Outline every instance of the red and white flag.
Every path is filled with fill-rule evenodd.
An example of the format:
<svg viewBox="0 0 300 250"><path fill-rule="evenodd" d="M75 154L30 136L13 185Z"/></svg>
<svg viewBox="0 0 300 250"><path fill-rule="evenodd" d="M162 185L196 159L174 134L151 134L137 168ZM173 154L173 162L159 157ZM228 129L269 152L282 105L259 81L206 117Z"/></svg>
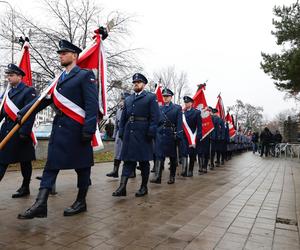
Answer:
<svg viewBox="0 0 300 250"><path fill-rule="evenodd" d="M203 139L208 135L209 135L214 128L214 126L208 107L205 97L204 92L205 87L204 86L200 88L199 88L195 95L194 94L193 101L194 99L193 107L201 111L202 123L202 139Z"/></svg>
<svg viewBox="0 0 300 250"><path fill-rule="evenodd" d="M218 111L217 115L223 120L225 121L225 111L222 99L220 93L217 98L218 98L218 99L217 103L216 108Z"/></svg>
<svg viewBox="0 0 300 250"><path fill-rule="evenodd" d="M22 83L23 82L28 86L32 86L32 76L30 60L29 45L29 44L26 40L22 48L19 61L18 66L24 71L25 75L22 79ZM17 118L17 112L18 114L19 110L17 107L9 97L8 94L9 88L7 88L7 90L4 96L3 102L3 106L6 113L14 122ZM38 142L36 137L33 131L32 131L30 136L33 142L33 144L36 148Z"/></svg>
<svg viewBox="0 0 300 250"><path fill-rule="evenodd" d="M105 53L100 33L98 29L94 31L95 35L94 35L92 44L82 51L79 56L77 63L78 67L85 68L92 70L98 80L99 84L98 88L100 93L98 95L99 99L99 110L103 116L107 116L107 94L106 90L107 82L107 66L106 62Z"/></svg>
<svg viewBox="0 0 300 250"><path fill-rule="evenodd" d="M164 105L163 95L162 94L161 86L158 84L157 83L155 90L155 92L157 99L159 105L162 106Z"/></svg>
<svg viewBox="0 0 300 250"><path fill-rule="evenodd" d="M225 118L226 122L228 123L229 129L229 134L230 138L233 138L235 136L236 132L236 130L235 130L232 117L229 113L230 112L228 112Z"/></svg>
<svg viewBox="0 0 300 250"><path fill-rule="evenodd" d="M19 67L25 72L25 76L22 79L23 82L28 86L32 86L32 76L30 58L29 48L29 44L26 40L22 48L20 61L19 62Z"/></svg>

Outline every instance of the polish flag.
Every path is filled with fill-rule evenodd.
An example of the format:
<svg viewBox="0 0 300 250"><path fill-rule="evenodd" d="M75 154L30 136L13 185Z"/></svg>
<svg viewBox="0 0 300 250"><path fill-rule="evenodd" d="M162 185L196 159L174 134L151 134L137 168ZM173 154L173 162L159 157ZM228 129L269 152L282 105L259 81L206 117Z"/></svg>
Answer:
<svg viewBox="0 0 300 250"><path fill-rule="evenodd" d="M235 130L232 117L229 113L230 112L228 112L225 118L226 122L228 123L229 129L229 134L230 138L233 138L235 136L236 132L236 130Z"/></svg>
<svg viewBox="0 0 300 250"><path fill-rule="evenodd" d="M82 51L79 56L77 63L78 67L89 69L93 71L99 83L98 87L99 91L98 93L99 101L99 110L103 116L107 116L107 67L105 53L103 46L103 41L100 34L99 29L94 31L94 35L92 44Z"/></svg>
<svg viewBox="0 0 300 250"><path fill-rule="evenodd" d="M202 123L202 139L203 139L208 135L209 135L212 130L214 129L214 125L210 114L206 100L204 95L205 85L201 86L203 87L200 87L193 98L194 102L193 105L193 107L201 111Z"/></svg>
<svg viewBox="0 0 300 250"><path fill-rule="evenodd" d="M225 111L222 99L220 93L217 98L218 98L217 105L216 104L216 109L218 109L218 113L217 114L221 119L225 121Z"/></svg>
<svg viewBox="0 0 300 250"><path fill-rule="evenodd" d="M163 106L164 104L163 96L162 93L161 86L158 84L157 84L155 89L155 93L158 101L159 106Z"/></svg>

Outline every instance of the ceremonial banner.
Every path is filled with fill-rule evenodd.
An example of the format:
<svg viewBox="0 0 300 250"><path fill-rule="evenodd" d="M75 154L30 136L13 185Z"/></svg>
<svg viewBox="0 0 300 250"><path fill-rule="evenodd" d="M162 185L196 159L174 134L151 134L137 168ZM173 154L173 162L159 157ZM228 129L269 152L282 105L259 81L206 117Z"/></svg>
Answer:
<svg viewBox="0 0 300 250"><path fill-rule="evenodd" d="M225 111L222 99L220 95L220 93L217 98L218 98L218 99L217 103L216 108L218 111L217 115L223 120L225 121Z"/></svg>
<svg viewBox="0 0 300 250"><path fill-rule="evenodd" d="M201 111L202 123L202 139L203 139L210 134L210 132L214 129L214 125L212 121L212 120L205 97L204 92L205 87L200 87L202 88L199 88L193 99L194 100L193 107Z"/></svg>
<svg viewBox="0 0 300 250"><path fill-rule="evenodd" d="M107 116L107 97L106 93L107 79L107 67L105 55L103 46L101 36L98 29L94 31L95 35L94 35L92 44L82 51L79 56L77 63L78 67L89 69L93 71L99 83L98 89L99 91L98 95L99 99L99 110L103 116Z"/></svg>
<svg viewBox="0 0 300 250"><path fill-rule="evenodd" d="M228 112L225 118L226 122L228 123L229 129L229 134L230 138L233 138L235 136L236 132L236 130L235 130L233 122L232 117L229 113L230 112Z"/></svg>
<svg viewBox="0 0 300 250"><path fill-rule="evenodd" d="M19 67L24 71L26 75L22 78L22 81L28 86L32 86L32 76L30 58L29 48L29 44L26 40L25 42L22 49L21 53L21 57L19 63Z"/></svg>

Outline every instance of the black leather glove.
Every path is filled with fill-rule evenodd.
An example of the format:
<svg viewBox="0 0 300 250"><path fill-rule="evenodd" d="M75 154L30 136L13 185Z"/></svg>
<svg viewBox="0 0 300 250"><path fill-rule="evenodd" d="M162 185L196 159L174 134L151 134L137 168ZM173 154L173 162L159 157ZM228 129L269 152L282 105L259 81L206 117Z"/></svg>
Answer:
<svg viewBox="0 0 300 250"><path fill-rule="evenodd" d="M20 140L24 141L28 141L30 137L28 135L20 134L19 135Z"/></svg>
<svg viewBox="0 0 300 250"><path fill-rule="evenodd" d="M82 137L81 138L82 142L91 142L93 135L83 132L82 133Z"/></svg>
<svg viewBox="0 0 300 250"><path fill-rule="evenodd" d="M17 124L21 125L21 122L23 117L19 114L17 114L17 117L15 121Z"/></svg>

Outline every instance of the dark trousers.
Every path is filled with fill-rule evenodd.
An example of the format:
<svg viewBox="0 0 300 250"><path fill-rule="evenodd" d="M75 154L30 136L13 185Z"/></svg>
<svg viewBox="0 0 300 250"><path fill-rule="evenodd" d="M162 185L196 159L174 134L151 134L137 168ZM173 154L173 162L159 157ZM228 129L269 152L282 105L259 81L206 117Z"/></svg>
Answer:
<svg viewBox="0 0 300 250"><path fill-rule="evenodd" d="M28 186L30 182L32 173L32 165L31 161L26 161L28 162L20 162L21 169L21 173L23 177L23 182L22 186ZM0 164L0 182L4 176L9 165L10 164Z"/></svg>
<svg viewBox="0 0 300 250"><path fill-rule="evenodd" d="M177 157L170 157L170 176L175 177L177 164Z"/></svg>
<svg viewBox="0 0 300 250"><path fill-rule="evenodd" d="M43 172L42 179L40 184L40 188L43 188L52 189L52 188L56 181L57 176L59 172L59 169L49 169L45 168ZM85 168L75 169L75 170L77 174L77 187L80 188L88 188L91 184L90 176L91 174L91 168L89 167L90 168Z"/></svg>
<svg viewBox="0 0 300 250"><path fill-rule="evenodd" d="M123 169L122 172L122 176L125 176L130 177L133 171L135 171L137 164L137 162L135 161L124 161ZM139 161L139 166L141 171L141 175L144 176L149 176L150 170L150 165L149 161Z"/></svg>
<svg viewBox="0 0 300 250"><path fill-rule="evenodd" d="M262 143L261 148L261 154L259 155L263 156L264 152L266 157L267 157L269 153L270 147L271 146L267 143Z"/></svg>
<svg viewBox="0 0 300 250"><path fill-rule="evenodd" d="M216 142L215 140L211 140L211 145L209 146L211 146L210 150L211 148L210 153L210 158L211 164L214 164L214 160L216 152Z"/></svg>

